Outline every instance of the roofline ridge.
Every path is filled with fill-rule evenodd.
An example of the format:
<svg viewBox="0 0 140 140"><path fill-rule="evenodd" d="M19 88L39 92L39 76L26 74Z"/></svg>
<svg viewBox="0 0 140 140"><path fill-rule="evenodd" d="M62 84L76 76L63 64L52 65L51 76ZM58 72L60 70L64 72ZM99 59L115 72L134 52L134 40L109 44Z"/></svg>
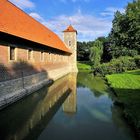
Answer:
<svg viewBox="0 0 140 140"><path fill-rule="evenodd" d="M48 27L44 25L40 22L38 21L27 13L17 6L8 0L7 1L19 10L25 14L33 20L38 23L42 25L42 27L46 28L51 32L52 32ZM53 33L54 33L54 32L53 31Z"/></svg>
<svg viewBox="0 0 140 140"><path fill-rule="evenodd" d="M39 39L35 41L36 40L32 40L35 38L29 38L29 36L24 35L23 36L22 31L20 35L16 34L16 32L8 32L8 30L3 29L6 27L3 27L5 25L0 25L2 26L0 31L4 32L5 33L10 34L17 37L32 41L33 42L34 42L47 46L49 46L56 49L66 52L70 53L71 51L65 44L64 42L59 35L50 29L46 26L41 23L37 20L27 13L22 9L10 1L8 0L1 0L1 3L5 5L7 5L7 7L13 7L13 11L14 10L18 13L16 14L21 13L18 16L21 14L22 15L28 20L29 20L33 23L35 27L39 29L42 33L43 33L47 32L46 33L43 38L39 38ZM52 42L51 42L55 37L56 41L55 43ZM50 42L49 40L50 40L48 36L50 36L52 38ZM6 6L4 9L4 5L3 7L3 10L6 9ZM57 43L59 43L59 46L56 44ZM48 43L45 41L46 39L48 42ZM34 28L33 30L35 30Z"/></svg>

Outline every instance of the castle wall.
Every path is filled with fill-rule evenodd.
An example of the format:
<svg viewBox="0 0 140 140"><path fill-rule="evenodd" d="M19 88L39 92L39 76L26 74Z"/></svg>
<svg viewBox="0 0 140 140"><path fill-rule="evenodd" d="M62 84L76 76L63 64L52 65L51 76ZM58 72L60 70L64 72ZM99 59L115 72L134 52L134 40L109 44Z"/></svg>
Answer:
<svg viewBox="0 0 140 140"><path fill-rule="evenodd" d="M8 50L6 46L0 45L0 63L3 64L7 64L8 60Z"/></svg>
<svg viewBox="0 0 140 140"><path fill-rule="evenodd" d="M16 37L7 35L2 36L2 32L0 35L3 37L0 40L0 108L2 108L30 94L39 89L51 81L54 81L71 72L77 72L77 39L76 35L77 36L76 32L68 32L64 33L64 41L67 47L69 47L72 52L73 53L68 53L61 50L56 49L49 47L33 42ZM14 52L13 49L11 52L11 48L14 48Z"/></svg>
<svg viewBox="0 0 140 140"><path fill-rule="evenodd" d="M22 44L18 43L16 45L16 42L12 43L7 41L3 42L0 42L0 109L28 95L41 88L45 85L49 83L50 81L54 81L69 73L70 73L69 60L69 58L70 54L65 53L58 50L48 48L44 48L40 46L35 47L35 45L29 45L29 47L26 43L22 42ZM15 58L14 60L10 60L10 46L15 47ZM32 51L31 55L31 59L29 61L28 50L31 49ZM43 52L43 55L41 59L41 56L41 52Z"/></svg>
<svg viewBox="0 0 140 140"><path fill-rule="evenodd" d="M69 67L64 66L66 67L61 67L56 69L50 70L48 70L48 73L44 72L42 72L35 74L15 79L2 82L0 82L0 109L1 109L13 103L34 92L38 90L44 86L60 78L69 73L70 73L69 68Z"/></svg>

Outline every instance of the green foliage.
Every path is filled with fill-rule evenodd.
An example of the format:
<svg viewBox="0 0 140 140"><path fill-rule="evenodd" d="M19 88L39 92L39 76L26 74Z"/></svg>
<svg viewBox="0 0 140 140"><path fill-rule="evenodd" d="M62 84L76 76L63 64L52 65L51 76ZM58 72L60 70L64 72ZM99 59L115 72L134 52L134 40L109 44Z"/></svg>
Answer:
<svg viewBox="0 0 140 140"><path fill-rule="evenodd" d="M82 87L80 86L85 87L85 86L88 87L92 92L93 90L93 94L97 97L101 97L100 96L109 92L109 89L107 85L106 85L104 80L100 77L93 77L91 73L83 72L79 72L78 75L77 83L78 85L76 86L80 87L78 86Z"/></svg>
<svg viewBox="0 0 140 140"><path fill-rule="evenodd" d="M77 60L80 61L89 61L90 48L93 46L93 42L77 42Z"/></svg>
<svg viewBox="0 0 140 140"><path fill-rule="evenodd" d="M124 56L128 55L129 56L133 56L140 52L140 1L138 0L136 0L131 3L130 2L126 8L126 9L125 13L120 13L118 10L115 14L115 17L114 17L112 30L109 36L110 41L111 43L111 47L110 45L112 57L114 57L116 58L120 56Z"/></svg>
<svg viewBox="0 0 140 140"><path fill-rule="evenodd" d="M134 57L138 55L140 55L140 0L134 0L133 2L128 4L126 8L124 13L117 11L114 16L113 25L112 29L108 37L100 37L95 40L96 41L88 42L78 42L78 61L91 61L93 64L93 68L99 66L100 63L102 63L108 62L112 59L121 57L122 56L129 56ZM120 65L119 63L117 66ZM136 61L139 62L139 61L140 60Z"/></svg>
<svg viewBox="0 0 140 140"><path fill-rule="evenodd" d="M90 60L92 63L94 67L96 67L100 64L102 55L103 53L103 45L101 41L97 40L94 42L94 44L92 48L91 46L90 53L90 57L89 55Z"/></svg>
<svg viewBox="0 0 140 140"><path fill-rule="evenodd" d="M136 64L139 69L140 67L140 55L136 56L134 58Z"/></svg>
<svg viewBox="0 0 140 140"><path fill-rule="evenodd" d="M90 61L90 58L89 60L90 56L90 51L93 46L95 41L90 41L88 42L77 42L77 60L80 61ZM102 42L103 46L105 46L106 47L108 42L108 38L104 37L99 37L95 40L101 41L99 42ZM104 59L108 61L109 60L111 59L107 56L109 56L106 50L103 57L105 57L101 59L103 60Z"/></svg>
<svg viewBox="0 0 140 140"><path fill-rule="evenodd" d="M126 57L121 57L117 59L113 59L108 63L104 63L96 67L95 66L94 73L96 74L100 74L104 76L107 74L119 73L124 72L128 70L134 70L140 68L140 56L137 56L133 58L132 57L128 57L124 56Z"/></svg>
<svg viewBox="0 0 140 140"><path fill-rule="evenodd" d="M112 56L112 58L117 58L121 56L129 56L133 57L137 55L138 55L138 51L134 49L129 49L125 47L124 47L120 49L119 47L114 47L116 46L112 45L112 51L111 49L110 53Z"/></svg>
<svg viewBox="0 0 140 140"><path fill-rule="evenodd" d="M138 71L134 71L126 72L121 74L117 74L107 75L106 77L109 83L116 93L117 95L117 99L118 101L123 103L124 105L124 111L125 115L131 124L132 123L139 131L140 129L140 93L140 70L136 70Z"/></svg>
<svg viewBox="0 0 140 140"><path fill-rule="evenodd" d="M83 63L78 62L77 64L78 68L80 71L83 70L91 70L91 66L89 64Z"/></svg>

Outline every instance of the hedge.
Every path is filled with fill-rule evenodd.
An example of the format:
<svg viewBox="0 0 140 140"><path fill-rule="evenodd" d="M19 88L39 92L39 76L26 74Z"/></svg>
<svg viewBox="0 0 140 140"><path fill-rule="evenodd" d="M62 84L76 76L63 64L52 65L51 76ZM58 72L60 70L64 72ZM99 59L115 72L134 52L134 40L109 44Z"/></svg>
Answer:
<svg viewBox="0 0 140 140"><path fill-rule="evenodd" d="M94 73L95 75L100 74L104 76L107 74L119 73L124 72L128 70L132 70L139 69L140 67L140 56L130 57L126 56L122 56L124 57L121 57L117 59L112 59L109 63L105 63L101 64L98 66L94 68Z"/></svg>

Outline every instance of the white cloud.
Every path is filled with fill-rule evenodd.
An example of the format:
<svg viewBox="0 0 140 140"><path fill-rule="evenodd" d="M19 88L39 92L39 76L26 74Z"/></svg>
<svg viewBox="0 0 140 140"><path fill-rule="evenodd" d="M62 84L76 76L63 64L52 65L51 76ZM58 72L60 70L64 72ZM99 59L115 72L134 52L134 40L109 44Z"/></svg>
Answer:
<svg viewBox="0 0 140 140"><path fill-rule="evenodd" d="M35 6L35 4L30 0L8 0L14 4L18 7L22 9L30 8L34 8Z"/></svg>
<svg viewBox="0 0 140 140"><path fill-rule="evenodd" d="M56 33L61 37L62 37L62 35L61 31L62 31L70 24L72 24L78 32L78 40L83 41L93 40L98 37L101 36L107 35L109 32L111 28L112 24L111 20L106 18L97 17L93 15L87 14L83 14L81 11L81 9L78 9L77 13L74 14L70 16L64 15L60 15L52 18L48 20L46 20L39 14L35 12L31 12L29 15L31 16L47 27L54 31ZM18 6L23 9L26 8L32 8L36 5L29 0L9 0ZM116 11L116 9L112 7L105 9L105 12L109 12L110 11L111 13L115 11ZM65 2L68 0L62 0L61 1ZM103 14L102 12L102 15L107 16L107 14ZM79 1L77 0L73 0L73 2ZM86 1L90 1L88 0L83 0Z"/></svg>
<svg viewBox="0 0 140 140"><path fill-rule="evenodd" d="M37 13L33 12L29 14L30 16L37 20L42 22L43 21L44 21L43 17L42 17Z"/></svg>
<svg viewBox="0 0 140 140"><path fill-rule="evenodd" d="M101 13L102 16L114 16L114 14L116 11L120 11L122 13L126 12L125 11L125 9L123 8L109 7L107 8L106 8L104 12Z"/></svg>
<svg viewBox="0 0 140 140"><path fill-rule="evenodd" d="M96 17L92 15L90 15L82 14L81 11L77 10L80 11L71 16L63 15L57 16L47 21L42 17L36 13L31 13L30 15L46 26L52 30L60 36L62 35L61 32L62 31L70 24L72 24L78 32L78 40L83 41L93 40L98 37L101 36L107 35L108 34L110 30L112 25L111 20L108 20L104 18Z"/></svg>

